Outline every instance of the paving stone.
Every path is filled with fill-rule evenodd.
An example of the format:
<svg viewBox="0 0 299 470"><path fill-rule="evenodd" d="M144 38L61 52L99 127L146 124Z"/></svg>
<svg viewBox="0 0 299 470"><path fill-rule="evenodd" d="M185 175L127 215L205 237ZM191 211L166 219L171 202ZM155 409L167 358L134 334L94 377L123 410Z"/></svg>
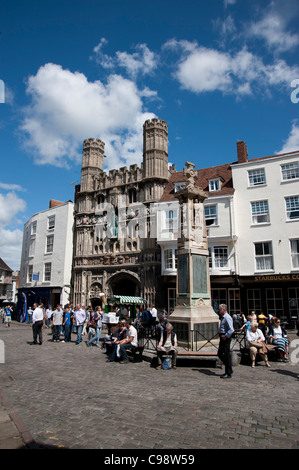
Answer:
<svg viewBox="0 0 299 470"><path fill-rule="evenodd" d="M5 340L6 363L0 365L0 383L19 422L18 428L13 427L11 415L0 407L0 436L2 425L11 425L3 435L11 438L0 441L0 447L11 445L15 448L25 446L16 429L25 436L28 429L40 447L79 449L189 449L298 449L299 422L298 395L299 382L296 378L299 366L272 362L270 370L260 366L253 371L250 366L242 365L236 366L231 380L225 381L218 378L223 372L209 364L205 367L196 361L190 366L179 366L176 371L157 371L146 361L124 365L106 363L106 355L96 348L86 348L85 343L77 346L73 343L53 343L47 340L49 336L46 331L43 345L31 346L32 331L29 325L12 322L11 329L2 336L3 329L0 324L0 338Z"/></svg>

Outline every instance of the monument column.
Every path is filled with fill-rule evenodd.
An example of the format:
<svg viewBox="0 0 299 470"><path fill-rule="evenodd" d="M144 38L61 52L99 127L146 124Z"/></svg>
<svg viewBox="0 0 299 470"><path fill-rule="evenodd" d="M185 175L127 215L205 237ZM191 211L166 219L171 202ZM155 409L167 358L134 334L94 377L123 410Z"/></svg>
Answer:
<svg viewBox="0 0 299 470"><path fill-rule="evenodd" d="M194 185L198 178L193 163L187 162L183 172L187 177L187 182L185 187L176 193L180 207L180 225L177 254L177 293L176 306L171 316L171 322L177 331L179 339L186 339L192 344L195 339L199 340L205 338L210 339L217 335L219 322L219 318L212 308L210 291L209 256L204 213L204 201L208 196L199 186ZM192 330L195 336L192 338Z"/></svg>

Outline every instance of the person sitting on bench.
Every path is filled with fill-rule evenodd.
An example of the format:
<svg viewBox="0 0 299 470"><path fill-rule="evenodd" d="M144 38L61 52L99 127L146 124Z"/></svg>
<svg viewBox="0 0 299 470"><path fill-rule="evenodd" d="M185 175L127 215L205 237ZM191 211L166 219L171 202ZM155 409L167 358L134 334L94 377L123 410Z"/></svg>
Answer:
<svg viewBox="0 0 299 470"><path fill-rule="evenodd" d="M167 322L166 324L166 328L163 330L160 341L157 347L157 352L158 366L155 368L158 370L162 368L162 359L163 355L172 355L172 368L176 369L176 362L178 350L177 349L177 337L175 333L171 324Z"/></svg>

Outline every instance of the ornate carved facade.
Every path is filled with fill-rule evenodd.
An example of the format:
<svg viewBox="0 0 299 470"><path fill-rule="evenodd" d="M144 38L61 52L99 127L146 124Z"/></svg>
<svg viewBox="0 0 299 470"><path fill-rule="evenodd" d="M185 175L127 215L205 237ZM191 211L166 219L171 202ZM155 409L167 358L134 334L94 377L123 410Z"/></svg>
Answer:
<svg viewBox="0 0 299 470"><path fill-rule="evenodd" d="M105 143L98 139L88 139L84 141L81 177L81 184L76 187L75 198L74 262L73 271L73 302L95 306L100 304L103 295L107 298L117 294L124 295L136 295L145 298L150 306L159 300L159 279L161 275L161 261L160 248L155 239L150 237L150 204L160 201L169 178L168 161L168 126L163 120L153 119L145 122L143 128L143 160L140 168L136 165L110 170L108 174L103 171L104 153Z"/></svg>

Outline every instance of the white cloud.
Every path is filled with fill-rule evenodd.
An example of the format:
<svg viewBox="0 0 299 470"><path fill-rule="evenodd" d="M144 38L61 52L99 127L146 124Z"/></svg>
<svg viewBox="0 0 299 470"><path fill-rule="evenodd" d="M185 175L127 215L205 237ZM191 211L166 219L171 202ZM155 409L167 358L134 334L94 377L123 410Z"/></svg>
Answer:
<svg viewBox="0 0 299 470"><path fill-rule="evenodd" d="M235 94L238 98L245 94L251 94L256 90L265 93L269 93L272 87L285 86L289 88L290 83L293 78L299 75L299 67L295 66L291 67L283 60L276 60L270 64L264 64L263 60L258 56L248 51L245 47L236 53L225 52L203 47L193 42L171 40L166 43L165 47L180 53L181 56L176 66L175 77L179 82L182 88L198 93L218 91L225 93Z"/></svg>
<svg viewBox="0 0 299 470"><path fill-rule="evenodd" d="M26 208L26 202L20 198L13 192L10 192L4 195L0 193L0 257L8 264L11 269L15 270L19 269L20 265L23 232L19 229L10 229L10 224L14 223L16 215L20 212L24 212Z"/></svg>
<svg viewBox="0 0 299 470"><path fill-rule="evenodd" d="M292 124L292 127L289 135L282 148L277 152L278 154L282 153L286 153L290 152L297 151L299 150L299 126L295 120Z"/></svg>
<svg viewBox="0 0 299 470"><path fill-rule="evenodd" d="M148 48L147 44L137 44L134 48L136 52L130 53L123 51L117 51L114 57L104 54L103 47L107 45L108 41L104 38L102 38L97 46L93 50L95 54L95 59L104 69L114 69L118 67L124 68L130 78L135 80L140 75L144 76L152 73L157 68L158 62L158 58L156 54Z"/></svg>
<svg viewBox="0 0 299 470"><path fill-rule="evenodd" d="M285 0L282 2L278 0L273 0L267 7L266 11L262 15L262 17L258 21L252 22L247 32L249 36L254 36L263 39L268 47L273 51L280 52L289 50L299 45L299 34L291 31L288 24L298 11L298 3L293 0Z"/></svg>
<svg viewBox="0 0 299 470"><path fill-rule="evenodd" d="M4 228L0 227L0 256L11 269L16 270L20 270L20 262L21 258L22 246L23 233L20 229L12 230L8 230Z"/></svg>
<svg viewBox="0 0 299 470"><path fill-rule="evenodd" d="M21 185L5 183L0 182L0 188L2 189L14 191L27 191L20 186Z"/></svg>
<svg viewBox="0 0 299 470"><path fill-rule="evenodd" d="M4 226L11 223L18 212L23 212L26 208L26 202L22 199L17 196L14 192L10 192L5 195L0 193L0 225Z"/></svg>
<svg viewBox="0 0 299 470"><path fill-rule="evenodd" d="M100 81L90 82L84 74L63 69L60 65L49 63L40 68L35 76L30 76L27 85L27 93L31 99L31 105L24 110L24 117L21 128L26 134L25 144L29 150L34 151L36 164L49 164L57 166L69 166L72 162L79 163L81 159L82 140L91 137L101 138L106 143L105 152L108 158L104 160L108 168L123 166L126 162L127 156L127 149L133 141L139 144L132 150L134 154L134 161L138 163L141 159L142 153L142 124L146 119L153 118L155 114L143 112L142 96L155 95L148 88L140 92L135 83L118 75L110 75L105 84Z"/></svg>

